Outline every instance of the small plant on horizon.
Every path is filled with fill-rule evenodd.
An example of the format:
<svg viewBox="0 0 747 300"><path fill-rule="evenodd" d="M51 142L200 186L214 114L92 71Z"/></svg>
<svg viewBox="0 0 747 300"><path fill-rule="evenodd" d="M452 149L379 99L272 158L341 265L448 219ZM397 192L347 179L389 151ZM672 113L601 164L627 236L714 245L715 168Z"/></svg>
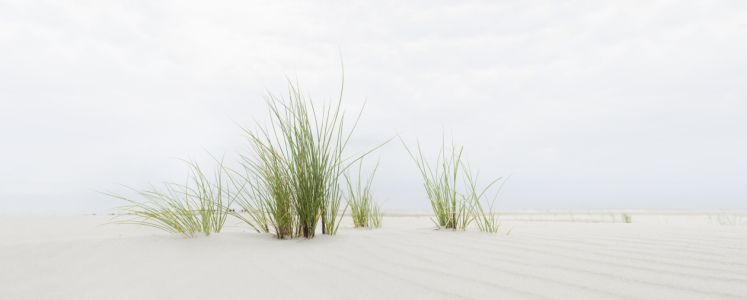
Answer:
<svg viewBox="0 0 747 300"><path fill-rule="evenodd" d="M373 228L377 228L381 227L384 212L381 208L381 204L377 203L373 198L372 187L372 182L379 164L378 162L364 184L362 180L362 161L359 163L357 183L355 186L351 181L350 177L346 172L344 175L347 185L347 191L346 198L348 205L351 209L351 215L355 228L364 227Z"/></svg>
<svg viewBox="0 0 747 300"><path fill-rule="evenodd" d="M217 233L222 230L230 210L229 207L239 193L231 190L224 178L224 170L220 167L216 167L212 178L207 177L195 161L185 161L190 167L189 177L186 184L179 184L165 181L163 189L159 189L151 185L149 189L140 191L131 189L146 200L138 201L110 192L104 192L103 194L123 200L130 204L116 208L121 213L109 223L114 224L129 224L152 227L174 234L179 234L187 238L197 237L196 233L204 233L207 237L212 233Z"/></svg>

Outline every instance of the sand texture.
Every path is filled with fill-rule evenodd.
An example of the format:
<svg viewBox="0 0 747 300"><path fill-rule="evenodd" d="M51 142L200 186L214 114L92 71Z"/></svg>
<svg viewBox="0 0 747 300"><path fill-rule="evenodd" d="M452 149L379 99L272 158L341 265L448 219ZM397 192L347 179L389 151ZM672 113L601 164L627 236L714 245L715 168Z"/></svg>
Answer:
<svg viewBox="0 0 747 300"><path fill-rule="evenodd" d="M373 230L349 228L353 223L345 219L337 237L319 236L314 239L275 240L270 234L258 234L230 219L224 232L207 237L188 239L146 228L118 225L96 226L109 221L109 216L0 216L0 299L401 299L747 299L747 226L686 222L693 216L673 214L661 218L677 222L654 222L612 223L589 215L589 221L561 221L548 217L507 215L500 233L492 235L471 230L465 232L437 231L429 219L421 215L395 214L384 218L384 228Z"/></svg>

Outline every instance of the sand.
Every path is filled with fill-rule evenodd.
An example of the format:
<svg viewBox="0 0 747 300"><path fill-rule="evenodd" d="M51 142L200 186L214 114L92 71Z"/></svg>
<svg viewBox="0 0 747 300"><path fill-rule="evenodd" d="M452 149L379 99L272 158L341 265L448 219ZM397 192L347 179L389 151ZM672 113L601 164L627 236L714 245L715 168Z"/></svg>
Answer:
<svg viewBox="0 0 747 300"><path fill-rule="evenodd" d="M345 219L337 237L319 236L315 239L275 240L272 235L255 233L231 219L224 232L206 237L187 239L146 228L117 225L97 226L108 221L110 216L0 216L0 299L384 299L747 299L747 226L732 224L723 225L701 214L674 212L655 214L640 211L633 214L633 224L620 223L605 212L574 213L573 220L561 213L533 212L506 213L501 233L491 235L473 230L452 232L435 230L430 220L422 214L394 213L384 219L384 228L372 230L350 228L351 222Z"/></svg>

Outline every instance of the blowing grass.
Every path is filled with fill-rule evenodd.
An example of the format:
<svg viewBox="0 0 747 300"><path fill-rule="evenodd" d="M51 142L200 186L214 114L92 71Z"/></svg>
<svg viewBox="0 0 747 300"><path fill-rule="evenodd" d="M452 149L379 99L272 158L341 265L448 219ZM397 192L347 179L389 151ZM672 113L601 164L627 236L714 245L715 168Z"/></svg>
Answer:
<svg viewBox="0 0 747 300"><path fill-rule="evenodd" d="M212 233L220 232L224 225L230 210L229 207L238 195L238 191L231 190L231 186L225 181L223 168L217 166L214 170L213 177L208 177L195 161L185 161L189 166L190 170L186 184L180 184L172 182L165 182L163 188L157 188L152 185L146 190L133 190L138 195L145 199L140 201L132 199L110 192L105 192L105 194L125 201L130 204L116 208L120 215L111 221L112 224L129 224L156 228L174 234L179 234L188 238L196 237L198 233L204 233L207 237Z"/></svg>
<svg viewBox="0 0 747 300"><path fill-rule="evenodd" d="M362 176L362 159L358 168L358 176L355 186L351 181L350 177L346 172L344 175L347 185L347 201L348 205L351 209L351 215L355 228L366 227L370 229L381 227L384 212L381 208L381 204L377 203L373 198L372 183L376 171L378 168L379 162L364 182Z"/></svg>

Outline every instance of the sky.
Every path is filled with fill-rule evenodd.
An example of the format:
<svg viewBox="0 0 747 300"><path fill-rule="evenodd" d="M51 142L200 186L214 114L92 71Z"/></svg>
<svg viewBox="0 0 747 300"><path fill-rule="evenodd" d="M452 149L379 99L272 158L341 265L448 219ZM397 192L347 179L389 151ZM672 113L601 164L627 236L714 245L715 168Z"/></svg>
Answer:
<svg viewBox="0 0 747 300"><path fill-rule="evenodd" d="M284 94L288 77L297 81L315 103L327 103L339 95L344 62L343 106L350 117L366 105L346 153L355 154L397 137L363 161L366 172L381 160L373 185L375 198L388 210L425 210L430 208L418 169L403 146L421 144L425 155L435 160L443 134L464 148L464 156L479 173L483 185L495 178L511 176L498 197L497 209L747 209L747 1L167 1L0 1L0 214L74 214L105 213L123 202L99 193L106 190L130 196L127 187L142 189L162 181L185 181L188 169L180 159L194 159L209 167L209 152L233 162L237 151L247 147L240 128L270 122L264 96Z"/></svg>

